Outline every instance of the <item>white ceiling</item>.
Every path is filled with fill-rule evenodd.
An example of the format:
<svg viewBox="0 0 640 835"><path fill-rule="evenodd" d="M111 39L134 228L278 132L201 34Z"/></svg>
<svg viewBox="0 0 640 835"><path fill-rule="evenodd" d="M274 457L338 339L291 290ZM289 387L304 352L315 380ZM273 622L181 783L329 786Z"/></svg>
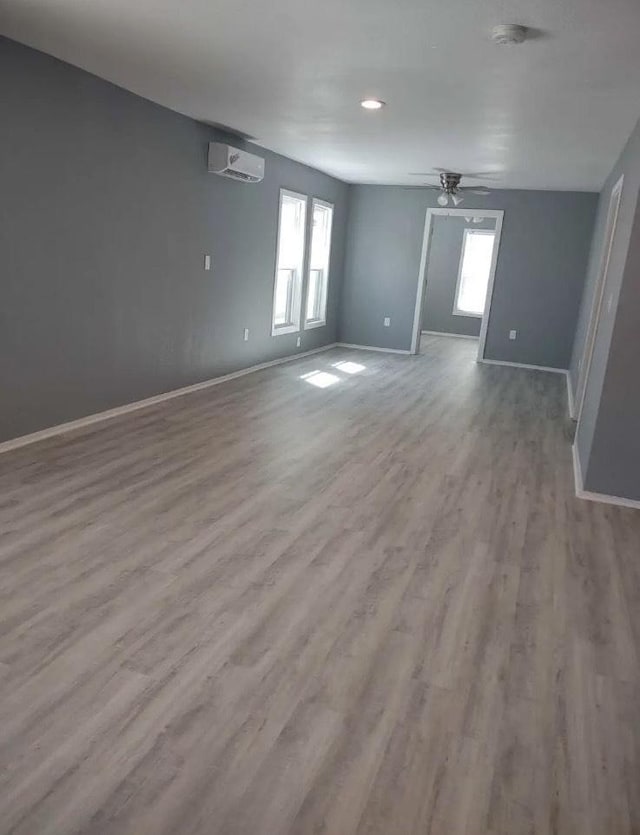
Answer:
<svg viewBox="0 0 640 835"><path fill-rule="evenodd" d="M6 35L68 61L154 101L200 120L227 125L253 137L262 145L351 182L421 184L425 179L409 175L439 166L464 172L487 172L494 187L598 190L640 115L640 0L312 0L0 0L0 29ZM519 22L539 30L538 36L518 47L496 47L488 36L495 23ZM380 112L367 112L358 106L363 97L380 97L389 104Z"/></svg>

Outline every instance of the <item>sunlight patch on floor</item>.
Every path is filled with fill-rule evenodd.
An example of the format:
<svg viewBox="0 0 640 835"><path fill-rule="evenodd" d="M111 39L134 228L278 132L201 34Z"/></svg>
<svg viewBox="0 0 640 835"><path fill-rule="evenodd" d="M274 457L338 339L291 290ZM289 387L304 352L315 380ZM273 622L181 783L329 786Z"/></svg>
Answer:
<svg viewBox="0 0 640 835"><path fill-rule="evenodd" d="M319 388L326 388L336 383L340 382L340 378L333 374L318 370L316 370L301 376L301 379Z"/></svg>
<svg viewBox="0 0 640 835"><path fill-rule="evenodd" d="M365 370L365 366L355 362L347 361L339 361L341 362L333 363L333 367L345 373L350 374L355 374L359 373L364 370Z"/></svg>

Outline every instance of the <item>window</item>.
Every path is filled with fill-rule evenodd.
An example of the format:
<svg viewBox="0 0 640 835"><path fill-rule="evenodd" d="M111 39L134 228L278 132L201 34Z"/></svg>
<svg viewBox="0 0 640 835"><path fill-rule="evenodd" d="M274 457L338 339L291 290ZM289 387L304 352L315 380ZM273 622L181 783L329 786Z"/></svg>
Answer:
<svg viewBox="0 0 640 835"><path fill-rule="evenodd" d="M333 205L317 199L313 199L312 208L311 253L309 263L305 320L305 328L320 327L326 323L326 312L332 225Z"/></svg>
<svg viewBox="0 0 640 835"><path fill-rule="evenodd" d="M300 323L305 244L305 228L307 200L306 196L284 190L280 192L279 221L272 326L272 335L294 332L300 330Z"/></svg>
<svg viewBox="0 0 640 835"><path fill-rule="evenodd" d="M454 315L482 317L484 312L495 238L495 231L489 230L465 229L453 311Z"/></svg>

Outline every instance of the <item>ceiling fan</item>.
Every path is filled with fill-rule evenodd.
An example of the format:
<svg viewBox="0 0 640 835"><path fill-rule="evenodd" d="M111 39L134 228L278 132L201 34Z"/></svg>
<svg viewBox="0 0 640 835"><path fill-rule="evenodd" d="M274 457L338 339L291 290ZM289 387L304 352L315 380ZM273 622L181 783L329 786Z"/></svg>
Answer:
<svg viewBox="0 0 640 835"><path fill-rule="evenodd" d="M465 193L474 194L485 196L491 193L487 188L477 188L473 187L469 188L460 186L460 182L463 176L475 178L480 178L484 176L483 174L463 174L436 168L433 170L439 174L440 186L427 186L430 188L440 191L437 201L439 205L443 207L447 206L451 203L455 207L459 206L463 201ZM416 176L434 176L429 174L417 173Z"/></svg>

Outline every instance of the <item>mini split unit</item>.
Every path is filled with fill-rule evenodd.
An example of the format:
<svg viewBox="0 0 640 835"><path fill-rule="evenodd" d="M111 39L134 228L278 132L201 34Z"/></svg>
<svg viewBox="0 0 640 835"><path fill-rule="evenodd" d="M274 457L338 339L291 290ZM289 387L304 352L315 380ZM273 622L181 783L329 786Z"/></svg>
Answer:
<svg viewBox="0 0 640 835"><path fill-rule="evenodd" d="M225 177L250 183L263 181L265 161L261 157L223 143L213 143L209 144L208 157L208 171Z"/></svg>

